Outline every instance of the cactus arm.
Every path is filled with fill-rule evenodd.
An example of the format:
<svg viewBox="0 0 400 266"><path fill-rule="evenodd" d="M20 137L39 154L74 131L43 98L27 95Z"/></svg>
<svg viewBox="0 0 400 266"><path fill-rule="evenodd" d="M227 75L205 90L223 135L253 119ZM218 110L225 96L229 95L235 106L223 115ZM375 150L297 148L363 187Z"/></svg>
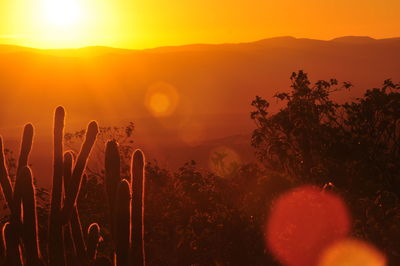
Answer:
<svg viewBox="0 0 400 266"><path fill-rule="evenodd" d="M54 143L53 166L53 179L51 199L51 205L49 223L49 261L49 266L61 266L65 265L65 258L62 225L60 221L60 213L62 194L63 157L63 138L65 111L61 106L56 108L54 122Z"/></svg>
<svg viewBox="0 0 400 266"><path fill-rule="evenodd" d="M105 158L105 182L104 182L106 189L107 196L109 204L109 210L110 224L112 224L112 219L114 216L114 210L116 193L118 185L121 179L120 174L120 157L118 143L113 140L106 143ZM114 229L111 225L111 231L113 237L114 235Z"/></svg>
<svg viewBox="0 0 400 266"><path fill-rule="evenodd" d="M69 235L73 241L74 248L77 256L79 260L84 261L86 258L86 248L83 235L82 228L78 212L76 205L75 205L72 212L71 220L68 227ZM70 151L65 153L64 158L64 191L67 191L67 189L71 180L72 174L72 169L74 157L72 152Z"/></svg>
<svg viewBox="0 0 400 266"><path fill-rule="evenodd" d="M34 189L32 173L29 167L25 166L20 169L20 178L22 194L23 216L23 240L26 253L27 266L35 266L39 264L40 258L40 252L38 246L37 220L36 207L35 189Z"/></svg>
<svg viewBox="0 0 400 266"><path fill-rule="evenodd" d="M19 158L18 163L17 171L28 165L28 160L29 156L32 146L33 142L34 130L32 124L27 124L26 126L25 124L22 140Z"/></svg>
<svg viewBox="0 0 400 266"><path fill-rule="evenodd" d="M24 128L19 158L18 162L16 179L14 187L13 203L12 212L11 223L15 223L19 232L22 228L21 219L21 212L22 190L22 184L21 178L25 178L20 174L21 169L22 169L28 165L28 160L30 152L32 147L33 141L34 129L31 124L27 124Z"/></svg>
<svg viewBox="0 0 400 266"><path fill-rule="evenodd" d="M78 258L82 260L86 260L86 247L83 235L81 223L79 216L79 214L76 207L72 210L71 220L70 225L71 223L71 230Z"/></svg>
<svg viewBox="0 0 400 266"><path fill-rule="evenodd" d="M87 163L88 158L91 151L95 142L98 132L98 126L96 122L92 121L88 126L84 143L83 144L73 171L70 183L67 189L66 194L64 205L62 211L62 217L64 224L71 218L74 207L76 204L77 197L80 189L82 179L82 175Z"/></svg>
<svg viewBox="0 0 400 266"><path fill-rule="evenodd" d="M64 191L66 191L70 181L71 180L73 163L74 159L72 151L66 151L64 155L64 160L63 175Z"/></svg>
<svg viewBox="0 0 400 266"><path fill-rule="evenodd" d="M14 230L12 225L8 222L3 226L3 236L5 243L6 254L5 265L14 266L22 266L22 262L21 253L18 242L18 239L16 239L13 232L12 231Z"/></svg>
<svg viewBox="0 0 400 266"><path fill-rule="evenodd" d="M2 137L0 135L0 181L2 189L2 191L6 200L8 207L10 208L12 207L13 195L13 191L7 169L5 159L3 141Z"/></svg>
<svg viewBox="0 0 400 266"><path fill-rule="evenodd" d="M76 245L73 238L71 224L69 224L63 229L65 229L64 234L65 245L66 249L70 251L70 254L66 253L67 254L67 265L72 265L77 259L77 250ZM68 151L64 153L63 179L64 189L64 194L67 189L72 173L72 171L74 156L72 151ZM68 256L69 254L71 257Z"/></svg>
<svg viewBox="0 0 400 266"><path fill-rule="evenodd" d="M144 170L145 164L145 160L143 152L137 148L132 157L131 169L132 173L132 198L131 211L132 215L131 226L132 229L131 234L131 240L132 244L131 251L132 265L145 265L144 235L144 214L145 182L145 175Z"/></svg>
<svg viewBox="0 0 400 266"><path fill-rule="evenodd" d="M92 262L93 261L96 259L97 249L98 244L100 239L100 229L97 223L92 223L89 227L88 231L87 246L87 257L88 261Z"/></svg>
<svg viewBox="0 0 400 266"><path fill-rule="evenodd" d="M115 204L115 210L114 223L113 223L115 235L116 261L115 266L124 266L129 265L130 239L130 192L129 183L125 180L121 180L118 186Z"/></svg>

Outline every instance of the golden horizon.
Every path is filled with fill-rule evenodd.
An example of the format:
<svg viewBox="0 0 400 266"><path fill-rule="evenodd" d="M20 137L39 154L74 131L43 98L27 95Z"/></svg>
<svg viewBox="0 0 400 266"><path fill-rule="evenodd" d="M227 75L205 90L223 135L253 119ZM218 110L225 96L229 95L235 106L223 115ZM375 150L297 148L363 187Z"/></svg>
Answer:
<svg viewBox="0 0 400 266"><path fill-rule="evenodd" d="M88 48L105 48L137 51L154 49L168 47L176 47L196 45L214 45L235 44L239 44L254 43L259 41L276 39L281 38L293 38L297 40L303 40L326 41L328 42L336 39L349 37L360 38L370 38L374 40L381 40L400 39L400 35L396 35L384 37L369 36L353 35L347 35L345 36L339 36L331 38L324 38L326 39L318 38L301 37L289 36L277 36L267 37L259 39L238 41L239 42L205 42L183 43L172 43L163 45L133 48L121 46L102 45L96 44L91 44L80 46L69 46L56 48L35 46L24 45L7 42L0 42L0 46L12 46L31 49L38 50L78 50ZM2 39L0 35L0 40Z"/></svg>
<svg viewBox="0 0 400 266"><path fill-rule="evenodd" d="M118 0L16 0L0 2L0 43L45 49L79 48L89 46L103 46L128 49L145 49L166 46L173 46L202 43L212 44L245 42L278 36L289 36L325 40L333 39L337 36L371 36L375 38L388 38L399 35L400 22L396 18L396 10L400 10L400 2L396 0L387 0L384 5L372 0L363 1L359 0L353 1L338 0L333 3L322 3L316 0L306 0L302 2L287 0L277 2L253 0L246 2L236 0L232 1L223 0L219 1L206 0L199 2L178 0L173 2L162 0L141 0L129 2Z"/></svg>

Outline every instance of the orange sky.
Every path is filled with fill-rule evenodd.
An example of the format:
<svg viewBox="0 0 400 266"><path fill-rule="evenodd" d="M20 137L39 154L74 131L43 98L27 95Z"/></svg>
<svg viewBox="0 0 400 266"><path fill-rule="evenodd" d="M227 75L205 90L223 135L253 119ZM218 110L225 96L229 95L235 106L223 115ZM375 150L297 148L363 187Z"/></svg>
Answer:
<svg viewBox="0 0 400 266"><path fill-rule="evenodd" d="M347 35L367 35L378 38L400 36L400 21L397 14L400 9L400 0L287 0L144 0L16 0L8 1L2 0L0 4L0 43L14 44L44 48L77 47L92 45L100 45L129 48L146 48L167 45L176 45L194 43L246 42L271 37L288 35L299 37L326 39ZM71 9L70 4L66 7L64 3L74 3Z"/></svg>

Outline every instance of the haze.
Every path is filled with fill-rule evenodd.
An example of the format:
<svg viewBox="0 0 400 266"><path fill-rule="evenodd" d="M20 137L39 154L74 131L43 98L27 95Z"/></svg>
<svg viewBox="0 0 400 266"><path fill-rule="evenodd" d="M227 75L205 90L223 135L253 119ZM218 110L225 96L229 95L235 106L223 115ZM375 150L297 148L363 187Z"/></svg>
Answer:
<svg viewBox="0 0 400 266"><path fill-rule="evenodd" d="M0 43L43 48L55 48L78 47L94 45L128 48L144 48L195 43L216 43L247 42L270 37L287 36L301 37L327 40L335 37L348 35L367 36L378 38L397 37L400 33L400 22L398 18L399 0L328 0L324 1L316 0L295 1L291 0L272 1L268 0L230 1L198 0L191 1L179 0L172 1L164 0L139 0L133 1L111 0L53 0L62 7L64 20L59 21L60 17L57 13L60 8L51 8L50 13L42 11L48 9L50 0L14 0L0 2ZM57 19L48 20L49 16ZM69 26L65 27L66 21Z"/></svg>

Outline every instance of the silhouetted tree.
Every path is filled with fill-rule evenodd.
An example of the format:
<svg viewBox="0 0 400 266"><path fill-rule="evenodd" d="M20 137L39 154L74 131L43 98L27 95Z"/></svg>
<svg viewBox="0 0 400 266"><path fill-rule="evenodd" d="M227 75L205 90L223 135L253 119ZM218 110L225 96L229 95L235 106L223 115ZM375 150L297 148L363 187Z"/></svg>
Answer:
<svg viewBox="0 0 400 266"><path fill-rule="evenodd" d="M389 222L394 222L400 215L398 204L400 193L400 86L387 79L381 88L367 90L362 97L348 103L340 104L332 99L332 93L351 88L351 83L344 83L340 87L337 80L321 81L311 84L306 73L300 71L291 75L291 92L277 93L274 97L281 101L283 106L277 113L268 113L269 102L259 96L251 103L255 110L250 114L256 125L252 138L252 143L260 160L267 168L287 173L297 183L311 183L319 185L332 182L338 190L350 203L355 219L355 234L367 239L380 246L389 256L398 260L400 256L397 251L400 246L394 240L400 238L400 231L395 227L388 227Z"/></svg>

